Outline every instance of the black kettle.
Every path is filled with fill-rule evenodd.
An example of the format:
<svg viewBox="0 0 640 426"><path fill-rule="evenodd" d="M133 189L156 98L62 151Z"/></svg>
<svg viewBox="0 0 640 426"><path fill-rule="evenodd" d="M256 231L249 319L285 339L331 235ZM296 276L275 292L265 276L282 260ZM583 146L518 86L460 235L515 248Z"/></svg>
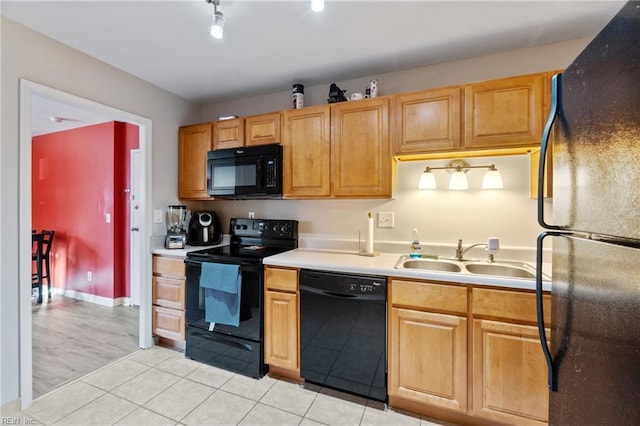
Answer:
<svg viewBox="0 0 640 426"><path fill-rule="evenodd" d="M189 224L187 240L188 238L188 244L196 246L214 245L219 244L222 240L222 233L218 217L214 211L193 211Z"/></svg>

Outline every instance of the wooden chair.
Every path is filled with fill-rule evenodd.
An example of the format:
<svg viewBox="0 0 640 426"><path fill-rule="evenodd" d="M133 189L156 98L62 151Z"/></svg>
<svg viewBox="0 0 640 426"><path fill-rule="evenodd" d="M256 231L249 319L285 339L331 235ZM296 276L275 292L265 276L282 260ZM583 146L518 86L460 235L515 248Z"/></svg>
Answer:
<svg viewBox="0 0 640 426"><path fill-rule="evenodd" d="M51 292L50 257L51 247L54 239L55 231L42 230L43 239L42 246L42 260L44 263L44 267L42 271L42 278L47 280L48 297L49 301L51 298Z"/></svg>
<svg viewBox="0 0 640 426"><path fill-rule="evenodd" d="M42 303L42 267L43 245L44 235L40 233L34 231L32 234L32 288L38 288L38 294L37 303Z"/></svg>
<svg viewBox="0 0 640 426"><path fill-rule="evenodd" d="M32 262L35 262L35 266L32 270L32 288L38 287L38 299L37 303L42 303L42 287L46 278L47 282L48 299L51 300L51 280L50 253L55 231L50 231L44 230L40 232L32 232Z"/></svg>

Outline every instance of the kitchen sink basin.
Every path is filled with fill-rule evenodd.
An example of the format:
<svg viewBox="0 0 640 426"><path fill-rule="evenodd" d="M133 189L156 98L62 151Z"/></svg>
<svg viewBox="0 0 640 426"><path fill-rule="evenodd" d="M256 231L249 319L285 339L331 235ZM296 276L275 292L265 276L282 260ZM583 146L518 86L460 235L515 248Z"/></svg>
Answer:
<svg viewBox="0 0 640 426"><path fill-rule="evenodd" d="M452 272L461 272L461 267L457 264L452 262L446 261L426 259L416 259L410 258L403 261L401 267L407 269L420 269L433 271Z"/></svg>
<svg viewBox="0 0 640 426"><path fill-rule="evenodd" d="M396 269L407 269L466 274L493 276L507 278L535 279L536 273L535 268L528 264L523 262L513 261L498 261L490 263L485 261L475 260L436 259L418 258L411 258L406 255L401 255L395 266ZM550 278L543 273L543 279L549 280Z"/></svg>
<svg viewBox="0 0 640 426"><path fill-rule="evenodd" d="M521 266L497 263L469 263L465 265L465 269L472 274L477 274L498 276L514 278L518 278L535 279L535 270L525 265Z"/></svg>

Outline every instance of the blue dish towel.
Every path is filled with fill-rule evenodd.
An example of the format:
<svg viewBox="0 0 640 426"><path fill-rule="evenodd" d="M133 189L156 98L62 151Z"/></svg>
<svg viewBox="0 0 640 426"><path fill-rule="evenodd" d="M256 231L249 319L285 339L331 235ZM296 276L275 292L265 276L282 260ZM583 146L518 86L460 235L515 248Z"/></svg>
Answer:
<svg viewBox="0 0 640 426"><path fill-rule="evenodd" d="M202 262L200 281L200 286L205 290L205 321L213 323L220 323L239 327L240 318L241 286L242 286L239 265Z"/></svg>

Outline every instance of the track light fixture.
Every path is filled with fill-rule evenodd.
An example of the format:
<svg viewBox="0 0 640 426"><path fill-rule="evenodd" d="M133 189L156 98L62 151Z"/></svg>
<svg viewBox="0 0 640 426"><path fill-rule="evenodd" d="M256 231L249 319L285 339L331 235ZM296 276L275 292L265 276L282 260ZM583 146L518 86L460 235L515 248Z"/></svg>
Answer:
<svg viewBox="0 0 640 426"><path fill-rule="evenodd" d="M494 164L487 166L472 166L462 160L453 160L444 167L431 167L427 166L421 176L418 186L419 189L437 189L435 177L431 170L448 170L452 172L449 184L449 189L456 190L464 190L468 189L468 180L466 174L469 169L478 168L487 168L488 170L484 177L482 185L482 189L499 189L503 188L502 178Z"/></svg>
<svg viewBox="0 0 640 426"><path fill-rule="evenodd" d="M311 9L315 12L321 12L324 8L324 0L311 0Z"/></svg>
<svg viewBox="0 0 640 426"><path fill-rule="evenodd" d="M224 29L225 19L222 12L217 10L217 8L220 4L220 0L204 0L208 3L213 5L214 9L214 14L212 19L212 23L210 29L210 33L212 37L219 39L223 39L223 33Z"/></svg>

